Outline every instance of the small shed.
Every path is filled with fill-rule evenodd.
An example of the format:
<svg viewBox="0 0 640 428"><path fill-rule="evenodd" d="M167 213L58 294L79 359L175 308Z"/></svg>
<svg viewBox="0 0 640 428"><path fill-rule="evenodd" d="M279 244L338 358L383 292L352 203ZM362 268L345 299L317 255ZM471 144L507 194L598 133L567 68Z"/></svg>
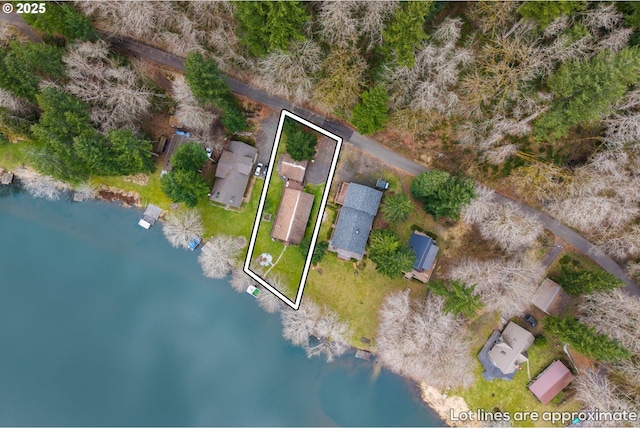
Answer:
<svg viewBox="0 0 640 428"><path fill-rule="evenodd" d="M569 369L560 361L556 360L543 371L529 387L529 390L539 399L542 404L546 405L572 381L573 377Z"/></svg>
<svg viewBox="0 0 640 428"><path fill-rule="evenodd" d="M549 310L558 295L562 290L561 286L555 282L548 278L545 278L543 282L541 283L533 297L532 304L545 313L549 315Z"/></svg>
<svg viewBox="0 0 640 428"><path fill-rule="evenodd" d="M9 172L3 172L1 176L1 181L2 185L8 185L12 183L14 176L14 174Z"/></svg>
<svg viewBox="0 0 640 428"><path fill-rule="evenodd" d="M159 218L162 212L161 208L153 204L149 204L144 212L143 217L139 220L138 225L148 230Z"/></svg>

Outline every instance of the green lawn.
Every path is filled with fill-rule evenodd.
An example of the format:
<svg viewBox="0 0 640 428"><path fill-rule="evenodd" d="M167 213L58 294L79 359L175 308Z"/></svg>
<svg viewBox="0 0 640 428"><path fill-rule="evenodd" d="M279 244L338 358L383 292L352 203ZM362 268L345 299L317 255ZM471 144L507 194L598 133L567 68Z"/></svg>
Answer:
<svg viewBox="0 0 640 428"><path fill-rule="evenodd" d="M26 150L27 146L36 146L36 143L30 142L22 142L17 144L7 143L0 143L0 166L8 170L12 170L26 162L27 158Z"/></svg>
<svg viewBox="0 0 640 428"><path fill-rule="evenodd" d="M391 279L378 273L375 268L373 263L365 259L364 268L354 269L354 261L346 261L338 260L336 254L328 252L318 266L310 271L305 291L304 298L309 298L320 305L324 305L338 312L341 319L349 321L352 331L351 345L361 348L370 348L359 340L362 336L373 340L375 336L378 323L378 311L385 297L391 292L404 290L409 286L412 290L411 294L413 298L423 298L426 294L426 285L416 281L409 281L403 278Z"/></svg>
<svg viewBox="0 0 640 428"><path fill-rule="evenodd" d="M119 176L92 176L89 183L96 185L102 184L108 186L116 187L117 188L136 192L140 195L142 204L146 205L149 203L153 203L165 209L169 209L171 201L164 193L161 188L160 181L160 171L158 167L158 170L152 174L149 175L149 181L147 185L141 185L124 180L124 178Z"/></svg>

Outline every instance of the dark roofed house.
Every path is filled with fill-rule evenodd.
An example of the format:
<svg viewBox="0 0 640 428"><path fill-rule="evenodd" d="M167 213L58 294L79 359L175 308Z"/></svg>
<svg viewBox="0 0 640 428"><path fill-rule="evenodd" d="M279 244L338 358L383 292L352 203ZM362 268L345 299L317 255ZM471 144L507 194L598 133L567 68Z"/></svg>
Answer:
<svg viewBox="0 0 640 428"><path fill-rule="evenodd" d="M530 391L540 400L542 404L546 405L574 379L569 369L560 361L556 360L543 371L529 387Z"/></svg>
<svg viewBox="0 0 640 428"><path fill-rule="evenodd" d="M304 236L306 228L311 212L315 196L297 189L285 188L271 232L271 237L287 243L295 244L299 244Z"/></svg>
<svg viewBox="0 0 640 428"><path fill-rule="evenodd" d="M522 363L528 361L527 351L534 341L534 336L527 330L512 322L510 322L502 332L494 331L490 338L484 346L479 355L479 358L485 370L482 375L488 380L492 380L495 378L509 380L513 379L517 370Z"/></svg>
<svg viewBox="0 0 640 428"><path fill-rule="evenodd" d="M339 258L347 260L351 259L362 260L367 242L374 218L377 213L382 195L381 191L356 183L343 183L336 198L336 202L342 205L329 245L329 251L336 252Z"/></svg>
<svg viewBox="0 0 640 428"><path fill-rule="evenodd" d="M308 164L308 160L298 161L294 161L288 153L283 153L280 159L280 175L284 177L289 180L300 182L304 182L305 175Z"/></svg>
<svg viewBox="0 0 640 428"><path fill-rule="evenodd" d="M244 194L255 162L257 157L257 149L247 144L237 141L230 141L228 146L223 152L218 162L215 175L216 178L210 196L210 200L231 207L238 208L241 206Z"/></svg>
<svg viewBox="0 0 640 428"><path fill-rule="evenodd" d="M418 231L414 231L409 240L409 245L413 250L416 256L416 260L413 267L413 270L405 274L405 278L409 279L414 278L425 283L428 282L435 266L436 258L439 248L435 245L435 241L427 235Z"/></svg>

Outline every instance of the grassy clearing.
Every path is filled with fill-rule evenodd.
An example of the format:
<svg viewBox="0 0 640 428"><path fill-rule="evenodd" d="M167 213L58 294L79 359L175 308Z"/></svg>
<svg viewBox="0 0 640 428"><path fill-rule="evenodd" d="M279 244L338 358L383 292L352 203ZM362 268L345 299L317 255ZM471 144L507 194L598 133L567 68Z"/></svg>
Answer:
<svg viewBox="0 0 640 428"><path fill-rule="evenodd" d="M373 262L365 260L363 268L354 268L355 263L338 260L334 253L327 253L317 268L311 270L305 290L305 297L309 297L315 302L321 305L325 305L337 311L341 319L349 320L352 331L351 344L359 348L369 347L360 341L361 336L372 339L376 336L376 331L378 323L378 311L385 297L391 292L404 290L410 286L412 290L412 297L417 298L426 296L426 285L413 281L408 281L402 278L396 279L390 279L376 272Z"/></svg>
<svg viewBox="0 0 640 428"><path fill-rule="evenodd" d="M32 142L22 142L17 144L9 143L0 143L0 166L8 170L12 170L19 166L20 166L27 162L27 155L26 151L27 145L37 147L37 144Z"/></svg>
<svg viewBox="0 0 640 428"><path fill-rule="evenodd" d="M149 203L153 203L165 209L168 209L172 201L163 193L160 182L160 171L158 170L154 173L149 175L149 181L147 185L142 185L127 181L123 177L115 176L92 176L89 183L96 185L105 185L129 191L133 191L140 194L142 204L145 205Z"/></svg>

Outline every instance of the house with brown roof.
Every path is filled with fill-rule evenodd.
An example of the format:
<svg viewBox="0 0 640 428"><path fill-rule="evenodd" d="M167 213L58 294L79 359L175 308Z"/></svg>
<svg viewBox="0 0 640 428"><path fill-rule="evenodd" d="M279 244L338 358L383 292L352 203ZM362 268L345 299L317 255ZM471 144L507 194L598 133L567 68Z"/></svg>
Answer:
<svg viewBox="0 0 640 428"><path fill-rule="evenodd" d="M568 368L560 361L556 360L544 370L541 374L537 376L535 380L529 387L529 389L540 401L544 405L548 404L554 398L573 380L573 376Z"/></svg>
<svg viewBox="0 0 640 428"><path fill-rule="evenodd" d="M510 321L502 332L494 331L490 338L486 343L478 356L484 368L483 377L488 380L492 380L495 378L510 380L514 377L516 372L521 364L528 361L528 356L527 351L534 341L534 337L529 331Z"/></svg>
<svg viewBox="0 0 640 428"><path fill-rule="evenodd" d="M533 297L532 301L533 305L545 313L550 314L551 308L554 302L564 293L560 285L548 278L545 278L538 288Z"/></svg>
<svg viewBox="0 0 640 428"><path fill-rule="evenodd" d="M283 153L280 158L280 175L286 179L284 180L291 180L302 183L304 181L307 165L308 167L308 160L296 161L292 159L288 153Z"/></svg>
<svg viewBox="0 0 640 428"><path fill-rule="evenodd" d="M216 202L223 204L229 207L239 208L241 206L245 191L257 157L257 149L245 143L231 140L218 161L215 176L216 178L211 191L210 200Z"/></svg>
<svg viewBox="0 0 640 428"><path fill-rule="evenodd" d="M299 244L304 236L311 212L314 200L314 196L299 189L285 187L271 232L271 237L289 244Z"/></svg>

